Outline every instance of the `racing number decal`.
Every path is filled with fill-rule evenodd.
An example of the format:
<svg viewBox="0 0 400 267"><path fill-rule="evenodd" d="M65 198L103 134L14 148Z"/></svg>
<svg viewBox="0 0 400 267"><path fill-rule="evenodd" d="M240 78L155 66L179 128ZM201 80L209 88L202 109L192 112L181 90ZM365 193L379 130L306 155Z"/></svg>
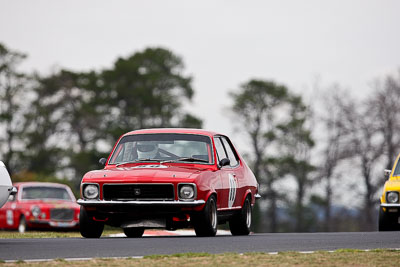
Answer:
<svg viewBox="0 0 400 267"><path fill-rule="evenodd" d="M229 179L229 193L228 206L230 209L233 205L236 197L236 193L237 185L236 181L233 175L231 174L228 175Z"/></svg>

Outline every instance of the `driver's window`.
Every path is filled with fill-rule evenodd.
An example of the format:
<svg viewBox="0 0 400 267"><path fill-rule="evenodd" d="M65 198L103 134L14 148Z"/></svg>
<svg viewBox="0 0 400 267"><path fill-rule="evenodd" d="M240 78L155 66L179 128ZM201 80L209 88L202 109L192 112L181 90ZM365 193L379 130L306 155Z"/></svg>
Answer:
<svg viewBox="0 0 400 267"><path fill-rule="evenodd" d="M132 142L126 142L119 147L114 160L114 157L112 161L113 162L129 162L134 160L138 158L137 157L136 151L134 148L134 143Z"/></svg>

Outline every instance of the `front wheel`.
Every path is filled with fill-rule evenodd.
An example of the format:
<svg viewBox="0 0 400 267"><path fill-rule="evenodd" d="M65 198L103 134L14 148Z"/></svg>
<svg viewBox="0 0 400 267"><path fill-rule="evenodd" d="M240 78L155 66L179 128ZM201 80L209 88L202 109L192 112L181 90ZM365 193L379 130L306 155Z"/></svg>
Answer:
<svg viewBox="0 0 400 267"><path fill-rule="evenodd" d="M124 228L123 230L125 234L128 238L131 238L142 237L143 234L145 229L143 228Z"/></svg>
<svg viewBox="0 0 400 267"><path fill-rule="evenodd" d="M395 231L399 229L399 227L397 223L398 222L393 219L397 219L397 216L392 218L392 221L391 219L388 215L386 211L385 213L382 208L380 208L379 213L379 217L378 230L381 231Z"/></svg>
<svg viewBox="0 0 400 267"><path fill-rule="evenodd" d="M217 215L217 210L216 199L214 195L210 196L203 209L203 210L193 216L194 222L193 220L196 236L215 236L217 231L218 220Z"/></svg>
<svg viewBox="0 0 400 267"><path fill-rule="evenodd" d="M18 228L19 233L24 233L26 230L27 229L27 225L25 217L22 215L21 215L19 223Z"/></svg>
<svg viewBox="0 0 400 267"><path fill-rule="evenodd" d="M251 203L249 198L246 198L246 199L242 208L240 211L240 213L236 215L229 220L229 225L232 235L248 235L250 232L251 222L252 210Z"/></svg>
<svg viewBox="0 0 400 267"><path fill-rule="evenodd" d="M83 207L80 207L80 214L79 218L80 230L81 235L86 238L99 238L102 234L104 228L104 224L100 222L95 221L91 218Z"/></svg>

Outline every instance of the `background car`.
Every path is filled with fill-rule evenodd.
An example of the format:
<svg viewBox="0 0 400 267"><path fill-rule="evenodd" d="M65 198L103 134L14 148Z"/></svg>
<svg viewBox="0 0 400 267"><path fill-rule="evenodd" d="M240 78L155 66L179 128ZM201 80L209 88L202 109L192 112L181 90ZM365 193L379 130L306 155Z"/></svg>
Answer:
<svg viewBox="0 0 400 267"><path fill-rule="evenodd" d="M11 179L9 174L4 163L0 160L0 208L6 203L10 195L15 195L17 191L18 190L14 187L12 185Z"/></svg>
<svg viewBox="0 0 400 267"><path fill-rule="evenodd" d="M76 200L70 188L66 185L55 183L29 182L15 183L18 191L16 195L10 197L8 202L0 210L0 228L5 229L18 229L19 232L23 232L27 229L79 229L79 205L76 204Z"/></svg>
<svg viewBox="0 0 400 267"><path fill-rule="evenodd" d="M391 231L400 230L400 200L399 196L400 192L400 163L399 165L400 154L399 154L392 169L393 170L385 170L385 176L389 178L385 183L382 195L380 199L379 220L379 231Z"/></svg>
<svg viewBox="0 0 400 267"><path fill-rule="evenodd" d="M84 175L81 184L81 198L77 203L81 205L80 216L80 230L83 237L97 238L101 236L105 224L123 228L125 235L129 237L141 237L146 228L164 228L170 230L188 227L194 227L197 236L214 236L217 231L217 225L228 222L232 235L248 235L250 231L252 208L258 195L258 184L252 172L238 153L227 136L209 131L190 129L151 129L129 132L120 138L108 158L99 160L105 165L103 170L91 171Z"/></svg>

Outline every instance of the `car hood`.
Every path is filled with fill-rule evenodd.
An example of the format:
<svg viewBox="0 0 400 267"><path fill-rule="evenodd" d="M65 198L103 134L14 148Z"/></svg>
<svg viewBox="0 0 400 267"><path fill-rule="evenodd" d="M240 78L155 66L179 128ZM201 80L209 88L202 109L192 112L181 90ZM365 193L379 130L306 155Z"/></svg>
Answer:
<svg viewBox="0 0 400 267"><path fill-rule="evenodd" d="M387 181L385 185L385 191L392 191L390 190L400 191L400 177L396 177L395 179Z"/></svg>
<svg viewBox="0 0 400 267"><path fill-rule="evenodd" d="M126 166L93 171L87 173L83 178L90 179L122 180L125 181L129 180L134 181L150 180L155 181L159 179L172 179L170 178L179 179L193 179L197 177L199 173L205 170L204 168L194 167L190 166L174 166L172 165L148 164L146 165Z"/></svg>

